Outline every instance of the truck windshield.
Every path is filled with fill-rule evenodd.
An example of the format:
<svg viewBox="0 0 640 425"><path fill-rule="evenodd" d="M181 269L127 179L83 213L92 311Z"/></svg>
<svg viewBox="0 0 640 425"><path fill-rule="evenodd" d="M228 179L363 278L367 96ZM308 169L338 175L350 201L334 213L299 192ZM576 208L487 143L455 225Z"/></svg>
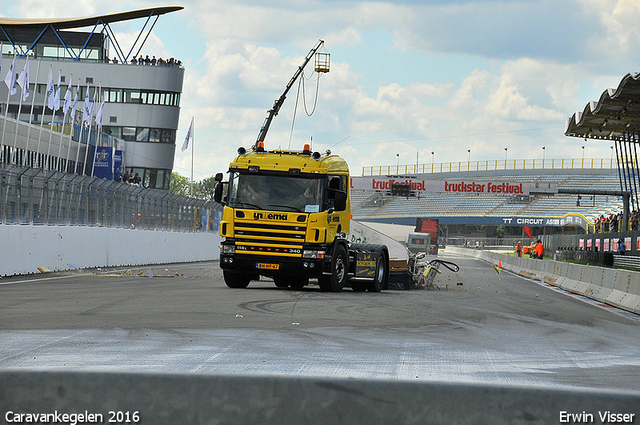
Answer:
<svg viewBox="0 0 640 425"><path fill-rule="evenodd" d="M323 196L324 179L317 178L294 177L287 175L265 175L231 172L229 183L229 192L228 206L235 208L257 209L278 211L313 212L319 212L322 206Z"/></svg>

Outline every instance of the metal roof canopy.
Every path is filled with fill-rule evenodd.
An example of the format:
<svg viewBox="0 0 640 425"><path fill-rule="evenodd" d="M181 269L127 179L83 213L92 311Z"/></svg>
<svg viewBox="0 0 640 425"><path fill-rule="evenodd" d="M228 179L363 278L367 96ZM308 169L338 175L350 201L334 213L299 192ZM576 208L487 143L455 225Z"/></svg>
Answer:
<svg viewBox="0 0 640 425"><path fill-rule="evenodd" d="M571 117L566 120L565 135L587 139L595 139L613 141L615 146L616 155L621 191L629 192L633 209L640 208L640 156L638 150L640 143L640 73L628 73L622 79L617 89L610 88L603 92L598 101L588 103L582 112L577 112Z"/></svg>
<svg viewBox="0 0 640 425"><path fill-rule="evenodd" d="M640 132L640 73L629 73L623 77L617 89L610 88L604 91L597 102L593 101L587 104L582 112L576 112L566 122L565 135L589 139L614 140L624 141L627 134Z"/></svg>
<svg viewBox="0 0 640 425"><path fill-rule="evenodd" d="M101 25L111 42L120 61L127 62L150 21L153 21L139 47L137 51L133 56L137 56L160 16L165 14L184 9L184 6L166 6L162 7L142 9L133 11L82 18L32 19L10 18L0 17L0 36L10 42L16 51L16 44L6 32L10 29L15 30L26 29L39 31L39 34L26 51L20 52L19 57L25 57L32 50L47 30L51 29L74 61L78 61L83 51L86 47L97 28ZM120 47L110 26L113 23L143 18L147 19L129 52L125 54ZM81 50L75 56L61 37L61 30L77 29L92 26L93 28Z"/></svg>

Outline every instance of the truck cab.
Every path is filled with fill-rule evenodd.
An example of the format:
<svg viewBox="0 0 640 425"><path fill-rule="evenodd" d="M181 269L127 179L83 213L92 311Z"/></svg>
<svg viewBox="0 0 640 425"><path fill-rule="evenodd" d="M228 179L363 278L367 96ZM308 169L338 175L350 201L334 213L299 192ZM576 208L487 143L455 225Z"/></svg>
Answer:
<svg viewBox="0 0 640 425"><path fill-rule="evenodd" d="M260 276L272 277L277 287L300 288L308 284L310 279L315 278L323 291L341 291L349 279L354 290L366 290L371 285L356 280L363 277L375 281L375 289L380 290L388 281L388 252L381 245L374 254L370 247L357 252L348 243L344 235L350 231L349 171L346 160L330 153L312 152L308 144L302 151L279 150L268 151L260 145L250 151L240 148L237 156L230 165L228 183L222 183L222 174L217 175L216 200L225 204L219 233L224 239L221 246L220 263L227 286L241 289Z"/></svg>

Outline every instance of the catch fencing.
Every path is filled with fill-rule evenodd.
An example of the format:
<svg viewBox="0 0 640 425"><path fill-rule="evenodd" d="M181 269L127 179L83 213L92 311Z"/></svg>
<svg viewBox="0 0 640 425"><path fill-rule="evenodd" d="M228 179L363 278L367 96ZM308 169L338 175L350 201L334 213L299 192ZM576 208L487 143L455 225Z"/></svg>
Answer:
<svg viewBox="0 0 640 425"><path fill-rule="evenodd" d="M214 202L172 194L168 191L148 188L94 177L66 173L38 168L23 167L9 164L0 164L0 224L49 225L72 226L96 226L173 231L216 231L222 206Z"/></svg>

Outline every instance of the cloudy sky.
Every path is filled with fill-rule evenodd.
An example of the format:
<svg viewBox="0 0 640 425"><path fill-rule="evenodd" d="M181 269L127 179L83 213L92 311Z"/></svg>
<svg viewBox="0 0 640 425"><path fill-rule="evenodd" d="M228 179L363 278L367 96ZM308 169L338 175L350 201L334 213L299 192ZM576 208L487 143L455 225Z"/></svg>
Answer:
<svg viewBox="0 0 640 425"><path fill-rule="evenodd" d="M225 170L239 146L252 146L274 100L278 98L306 55L320 38L326 41L322 51L331 54L331 71L318 77L310 64L305 70L304 93L296 83L267 135L266 148L299 148L312 140L314 151L330 149L349 160L353 175L360 175L365 166L488 160L539 159L555 158L611 158L611 143L565 137L565 119L595 100L609 87L617 87L625 73L640 71L640 3L636 0L447 0L350 1L284 0L277 2L254 0L186 0L172 3L184 6L184 10L161 17L142 53L182 59L186 70L174 171L188 176L192 166L190 152L179 152L192 116L196 119L194 179L199 180ZM108 3L85 0L13 0L0 3L0 15L7 17L81 17L171 4L145 0L112 0ZM112 25L122 46L127 51L145 21Z"/></svg>

